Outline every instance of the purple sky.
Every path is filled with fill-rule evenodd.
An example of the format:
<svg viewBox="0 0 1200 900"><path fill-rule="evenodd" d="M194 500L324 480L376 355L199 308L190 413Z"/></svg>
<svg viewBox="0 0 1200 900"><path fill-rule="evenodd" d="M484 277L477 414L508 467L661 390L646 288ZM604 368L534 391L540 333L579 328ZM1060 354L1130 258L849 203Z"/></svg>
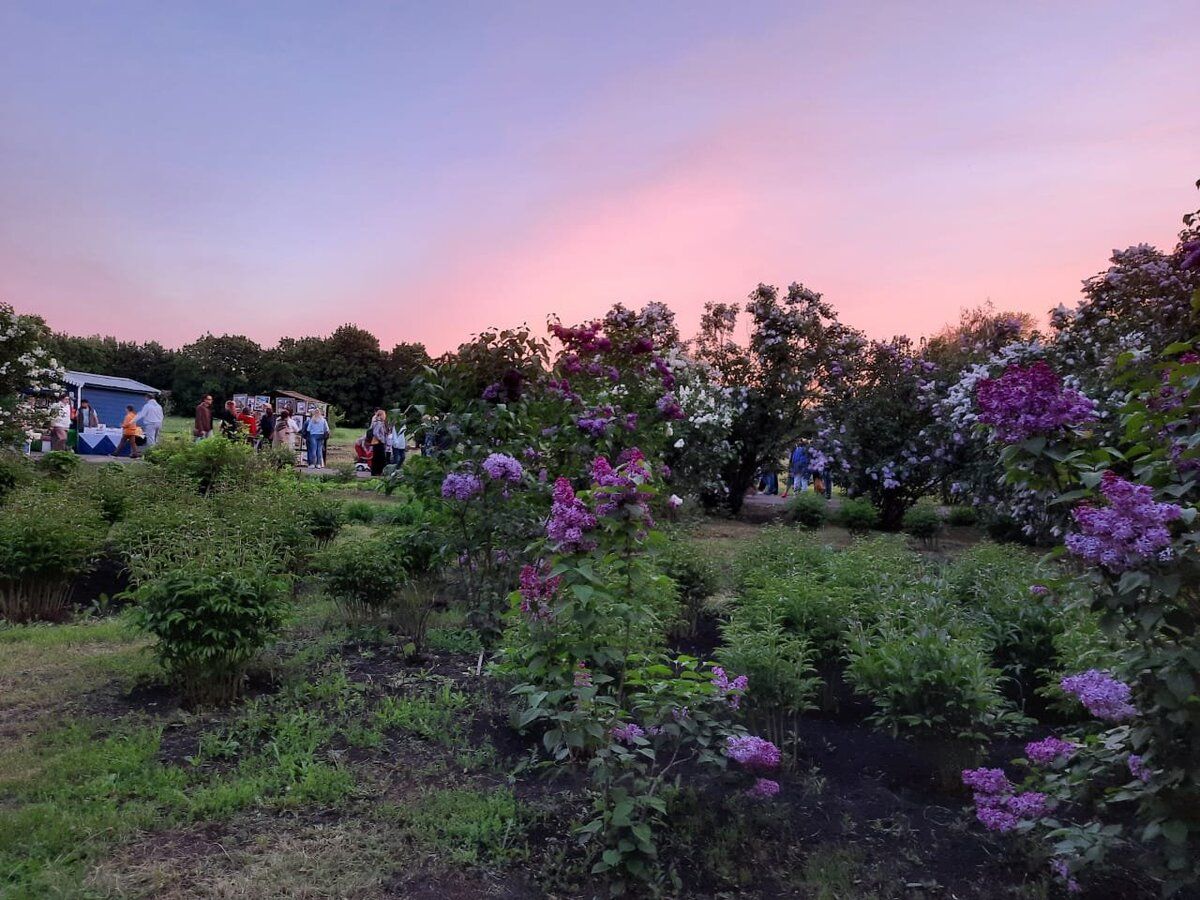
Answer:
<svg viewBox="0 0 1200 900"><path fill-rule="evenodd" d="M848 322L875 336L928 333L982 301L1038 314L1077 297L1079 280L1103 267L1110 248L1143 241L1172 245L1182 212L1199 207L1200 131L1193 86L1200 46L1195 1L1139 3L580 3L22 2L6 0L0 12L0 298L64 330L180 344L205 331L244 333L269 345L284 334L326 333L351 320L391 343L415 339L440 352L490 324L542 323L551 311L570 321L600 314L613 302L666 301L690 333L704 301L741 299L757 283L799 280L827 295Z"/></svg>

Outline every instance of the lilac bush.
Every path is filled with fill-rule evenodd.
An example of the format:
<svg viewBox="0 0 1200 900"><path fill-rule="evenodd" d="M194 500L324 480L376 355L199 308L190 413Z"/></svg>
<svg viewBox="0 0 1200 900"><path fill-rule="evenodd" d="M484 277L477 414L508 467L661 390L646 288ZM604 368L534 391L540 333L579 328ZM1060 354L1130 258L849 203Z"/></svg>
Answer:
<svg viewBox="0 0 1200 900"><path fill-rule="evenodd" d="M524 475L524 469L521 463L513 457L502 453L492 453L483 460L482 467L485 473L494 481L506 481L519 484Z"/></svg>
<svg viewBox="0 0 1200 900"><path fill-rule="evenodd" d="M1025 754L1030 761L1040 766L1048 766L1060 759L1067 759L1077 750L1077 745L1073 743L1054 736L1050 736L1040 741L1027 743L1025 747Z"/></svg>
<svg viewBox="0 0 1200 900"><path fill-rule="evenodd" d="M1065 541L1067 549L1084 561L1101 566L1117 575L1154 560L1169 561L1172 538L1168 525L1180 519L1183 511L1177 504L1156 502L1151 487L1126 481L1110 470L1103 474L1100 490L1108 502L1105 507L1082 503L1071 512L1080 529L1079 533L1067 535Z"/></svg>
<svg viewBox="0 0 1200 900"><path fill-rule="evenodd" d="M1000 441L1017 443L1035 436L1051 434L1092 421L1096 415L1094 403L1078 391L1064 387L1060 376L1043 360L1028 366L1010 366L999 378L983 380L977 387L977 398L980 409L979 421L992 427Z"/></svg>
<svg viewBox="0 0 1200 900"><path fill-rule="evenodd" d="M1109 673L1093 669L1080 674L1063 678L1060 684L1063 691L1076 697L1096 718L1110 722L1120 722L1137 715L1137 710L1130 702L1131 690L1128 685L1116 679Z"/></svg>

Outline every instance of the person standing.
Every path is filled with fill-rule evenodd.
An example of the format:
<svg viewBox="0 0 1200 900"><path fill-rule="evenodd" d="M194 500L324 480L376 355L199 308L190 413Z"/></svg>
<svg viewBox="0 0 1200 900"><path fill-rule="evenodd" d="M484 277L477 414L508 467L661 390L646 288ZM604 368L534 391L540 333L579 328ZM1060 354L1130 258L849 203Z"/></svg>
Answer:
<svg viewBox="0 0 1200 900"><path fill-rule="evenodd" d="M111 456L116 457L120 455L125 447L128 446L131 458L136 459L140 458L138 439L143 437L142 430L137 423L137 415L132 405L127 405L125 414L122 424L122 438Z"/></svg>
<svg viewBox="0 0 1200 900"><path fill-rule="evenodd" d="M198 441L210 437L212 433L213 417L212 405L214 400L210 394L206 394L195 409L194 430L194 438Z"/></svg>
<svg viewBox="0 0 1200 900"><path fill-rule="evenodd" d="M61 451L66 449L67 445L68 433L72 423L72 410L69 395L64 393L51 408L50 415L50 447L52 451Z"/></svg>
<svg viewBox="0 0 1200 900"><path fill-rule="evenodd" d="M380 476L387 462L389 431L386 411L379 409L375 412L367 432L367 444L371 451L370 468L372 476Z"/></svg>
<svg viewBox="0 0 1200 900"><path fill-rule="evenodd" d="M274 432L277 425L277 420L273 408L268 405L259 420L258 439L257 449L261 449L264 445L268 445L273 442Z"/></svg>
<svg viewBox="0 0 1200 900"><path fill-rule="evenodd" d="M76 411L74 420L77 433L82 432L86 428L99 426L99 421L95 410L87 399L83 399L78 410Z"/></svg>
<svg viewBox="0 0 1200 900"><path fill-rule="evenodd" d="M256 442L258 431L258 421L248 407L244 406L237 415L237 419L244 429L248 442L253 446Z"/></svg>
<svg viewBox="0 0 1200 900"><path fill-rule="evenodd" d="M227 400L217 417L221 424L221 435L227 439L236 441L240 439L240 422L236 412L236 406L233 400Z"/></svg>
<svg viewBox="0 0 1200 900"><path fill-rule="evenodd" d="M797 445L792 451L789 462L789 481L784 490L783 499L787 498L789 490L793 490L799 493L807 489L810 472L810 466L808 453L804 445Z"/></svg>
<svg viewBox="0 0 1200 900"><path fill-rule="evenodd" d="M314 409L308 420L306 429L307 463L310 468L325 468L325 449L330 429L328 421L319 407Z"/></svg>
<svg viewBox="0 0 1200 900"><path fill-rule="evenodd" d="M402 419L392 428L389 440L391 460L391 464L398 467L402 467L405 461L407 446L407 441L405 424Z"/></svg>
<svg viewBox="0 0 1200 900"><path fill-rule="evenodd" d="M271 441L273 446L285 448L291 450L295 448L293 440L294 430L289 410L285 408L279 414L274 427Z"/></svg>
<svg viewBox="0 0 1200 900"><path fill-rule="evenodd" d="M164 418L163 409L153 394L147 394L145 402L137 416L137 423L142 427L146 440L146 446L151 447L157 445Z"/></svg>

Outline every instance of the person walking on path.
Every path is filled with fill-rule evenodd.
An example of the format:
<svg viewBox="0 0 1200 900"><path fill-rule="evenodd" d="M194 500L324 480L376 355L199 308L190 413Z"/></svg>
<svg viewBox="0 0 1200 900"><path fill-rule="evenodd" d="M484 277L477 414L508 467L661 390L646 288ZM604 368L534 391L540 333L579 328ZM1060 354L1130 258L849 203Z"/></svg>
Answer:
<svg viewBox="0 0 1200 900"><path fill-rule="evenodd" d="M325 446L330 430L328 422L320 408L316 408L308 420L306 429L307 439L307 463L310 468L324 468L325 452Z"/></svg>
<svg viewBox="0 0 1200 900"><path fill-rule="evenodd" d="M214 401L210 394L206 394L195 409L194 430L194 438L198 441L210 437L212 432L213 418L212 406Z"/></svg>
<svg viewBox="0 0 1200 900"><path fill-rule="evenodd" d="M120 456L124 448L128 446L131 458L136 459L140 458L138 439L143 437L142 429L137 425L137 415L132 405L127 405L125 414L122 424L122 437L117 447L111 455L115 457Z"/></svg>
<svg viewBox="0 0 1200 900"><path fill-rule="evenodd" d="M141 426L146 439L146 446L151 447L157 445L159 436L164 420L164 411L154 395L147 393L145 402L137 415L136 422Z"/></svg>
<svg viewBox="0 0 1200 900"><path fill-rule="evenodd" d="M810 473L810 464L808 452L803 445L797 445L792 451L789 462L789 480L782 495L785 500L790 489L800 493L807 489Z"/></svg>
<svg viewBox="0 0 1200 900"><path fill-rule="evenodd" d="M52 451L64 451L67 447L68 433L72 423L72 409L69 394L63 393L51 409L50 432L50 445Z"/></svg>
<svg viewBox="0 0 1200 900"><path fill-rule="evenodd" d="M386 411L382 409L377 409L367 430L367 443L371 450L370 469L372 476L380 476L387 462L389 431Z"/></svg>

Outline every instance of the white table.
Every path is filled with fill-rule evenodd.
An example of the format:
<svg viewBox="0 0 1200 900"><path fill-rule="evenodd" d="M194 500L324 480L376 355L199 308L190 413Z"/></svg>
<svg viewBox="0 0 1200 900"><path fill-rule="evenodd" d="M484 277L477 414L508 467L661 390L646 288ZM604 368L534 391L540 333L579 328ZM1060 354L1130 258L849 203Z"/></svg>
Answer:
<svg viewBox="0 0 1200 900"><path fill-rule="evenodd" d="M121 428L109 428L101 426L93 428L86 428L77 435L76 452L82 455L109 455L115 451L121 440L122 432ZM128 454L127 450L122 454Z"/></svg>

